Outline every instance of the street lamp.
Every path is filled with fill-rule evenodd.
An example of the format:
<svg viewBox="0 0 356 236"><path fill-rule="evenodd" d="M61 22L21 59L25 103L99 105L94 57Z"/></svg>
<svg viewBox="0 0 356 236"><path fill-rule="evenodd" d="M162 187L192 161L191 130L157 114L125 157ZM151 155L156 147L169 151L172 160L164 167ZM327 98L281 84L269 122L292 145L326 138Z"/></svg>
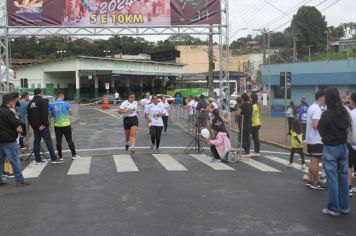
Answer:
<svg viewBox="0 0 356 236"><path fill-rule="evenodd" d="M61 60L63 58L63 54L67 52L64 50L59 50L58 49L57 54L60 54Z"/></svg>
<svg viewBox="0 0 356 236"><path fill-rule="evenodd" d="M105 52L106 57L108 53L112 53L111 52L110 50L103 50L104 54Z"/></svg>

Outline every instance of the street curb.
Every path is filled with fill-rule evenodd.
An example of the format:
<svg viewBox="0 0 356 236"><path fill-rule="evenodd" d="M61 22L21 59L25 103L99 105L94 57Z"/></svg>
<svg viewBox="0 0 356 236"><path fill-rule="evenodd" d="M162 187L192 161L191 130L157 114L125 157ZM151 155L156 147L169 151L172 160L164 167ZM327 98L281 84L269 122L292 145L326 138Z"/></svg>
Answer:
<svg viewBox="0 0 356 236"><path fill-rule="evenodd" d="M289 146L285 145L275 142L260 138L260 142L275 146L280 148L287 149L289 150L290 148ZM237 130L233 129L230 129L230 131L237 133Z"/></svg>

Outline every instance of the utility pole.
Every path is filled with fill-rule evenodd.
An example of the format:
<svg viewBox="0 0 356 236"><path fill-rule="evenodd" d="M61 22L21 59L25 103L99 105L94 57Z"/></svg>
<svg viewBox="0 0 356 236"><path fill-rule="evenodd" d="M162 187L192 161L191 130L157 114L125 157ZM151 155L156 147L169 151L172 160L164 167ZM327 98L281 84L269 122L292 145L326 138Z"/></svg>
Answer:
<svg viewBox="0 0 356 236"><path fill-rule="evenodd" d="M213 43L213 32L212 25L210 25L209 30L209 40L208 51L209 67L208 84L208 92L210 97L213 96L214 92L213 82L214 70L214 60Z"/></svg>
<svg viewBox="0 0 356 236"><path fill-rule="evenodd" d="M304 45L305 48L308 48L309 62L311 62L311 48L314 46L310 45Z"/></svg>
<svg viewBox="0 0 356 236"><path fill-rule="evenodd" d="M293 61L294 63L297 62L297 42L298 40L296 34L293 34Z"/></svg>
<svg viewBox="0 0 356 236"><path fill-rule="evenodd" d="M327 31L326 30L327 38L326 44L327 56L327 60L329 60L330 59L329 54L329 33L331 32Z"/></svg>

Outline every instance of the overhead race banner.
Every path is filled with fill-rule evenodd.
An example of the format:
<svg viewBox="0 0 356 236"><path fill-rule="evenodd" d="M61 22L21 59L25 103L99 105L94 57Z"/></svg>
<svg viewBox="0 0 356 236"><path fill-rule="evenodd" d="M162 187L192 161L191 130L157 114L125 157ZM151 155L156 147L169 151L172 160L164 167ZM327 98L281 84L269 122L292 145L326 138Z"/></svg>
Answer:
<svg viewBox="0 0 356 236"><path fill-rule="evenodd" d="M59 26L82 27L111 27L134 26L154 26L189 25L212 24L220 24L221 20L221 9L220 0L8 0L8 8L9 26L35 27L38 26Z"/></svg>

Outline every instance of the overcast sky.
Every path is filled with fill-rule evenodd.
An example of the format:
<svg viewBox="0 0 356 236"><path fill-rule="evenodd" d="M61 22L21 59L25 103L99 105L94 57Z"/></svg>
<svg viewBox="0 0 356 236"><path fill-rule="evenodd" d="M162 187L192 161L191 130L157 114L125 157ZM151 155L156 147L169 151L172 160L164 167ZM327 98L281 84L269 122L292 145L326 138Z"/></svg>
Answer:
<svg viewBox="0 0 356 236"><path fill-rule="evenodd" d="M316 6L326 18L328 25L338 26L340 23L351 22L356 22L356 0L229 0L230 18L230 25L231 29L230 36L231 37L230 42L248 34L255 35L259 33L253 30L265 27L272 31L282 31L291 24L290 23L293 16L302 5ZM145 36L145 39L153 41L164 39L168 37L156 36ZM205 40L207 36L202 36L201 38ZM238 29L248 28L244 30L240 30ZM213 40L217 40L216 36Z"/></svg>
<svg viewBox="0 0 356 236"><path fill-rule="evenodd" d="M249 33L256 34L253 30L254 29L265 27L273 31L282 31L290 25L291 19L301 5L305 5L316 6L326 18L327 24L336 26L341 23L350 22L356 22L356 0L229 0L231 35L233 40L243 36ZM247 30L237 31L242 28L247 28Z"/></svg>

